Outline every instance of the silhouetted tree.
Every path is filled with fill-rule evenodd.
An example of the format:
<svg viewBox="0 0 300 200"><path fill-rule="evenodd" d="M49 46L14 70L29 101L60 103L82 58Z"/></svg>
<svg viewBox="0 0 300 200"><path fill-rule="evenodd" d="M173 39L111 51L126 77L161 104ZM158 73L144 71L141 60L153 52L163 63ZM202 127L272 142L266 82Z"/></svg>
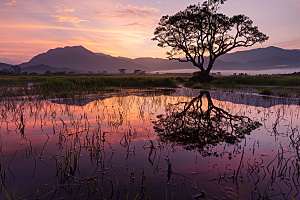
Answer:
<svg viewBox="0 0 300 200"><path fill-rule="evenodd" d="M35 76L39 74L35 72L31 72L32 73L28 73L30 74L28 75Z"/></svg>
<svg viewBox="0 0 300 200"><path fill-rule="evenodd" d="M138 69L136 70L134 70L134 74L138 74L142 72L142 70Z"/></svg>
<svg viewBox="0 0 300 200"><path fill-rule="evenodd" d="M118 69L118 70L120 73L124 74L127 69L125 69L121 68L123 69Z"/></svg>
<svg viewBox="0 0 300 200"><path fill-rule="evenodd" d="M51 75L53 73L49 70L48 70L43 73L46 75Z"/></svg>
<svg viewBox="0 0 300 200"><path fill-rule="evenodd" d="M155 29L153 41L158 41L158 47L172 47L172 49L166 53L170 60L178 60L181 62L191 62L196 67L200 68L199 78L210 79L209 74L217 58L238 47L249 47L258 42L261 43L265 42L269 37L259 31L257 26L253 26L253 21L243 14L235 15L233 17L229 17L219 12L219 4L225 2L220 0L213 0L209 1L206 1L202 4L188 6L185 10L179 12L171 16L166 15L161 18L158 27Z"/></svg>
<svg viewBox="0 0 300 200"><path fill-rule="evenodd" d="M21 67L17 65L14 65L10 67L10 70L15 73L21 73L22 72L22 68Z"/></svg>
<svg viewBox="0 0 300 200"><path fill-rule="evenodd" d="M233 115L222 109L214 105L208 91L201 91L200 95L194 98L189 102L182 102L167 106L167 114L158 116L158 120L154 122L154 128L162 142L168 142L177 144L188 150L197 150L205 156L212 154L208 151L210 145L214 146L221 142L233 144L240 141L246 135L250 134L251 131L262 125L259 122L251 120L250 117ZM207 102L202 100L204 96L206 96Z"/></svg>

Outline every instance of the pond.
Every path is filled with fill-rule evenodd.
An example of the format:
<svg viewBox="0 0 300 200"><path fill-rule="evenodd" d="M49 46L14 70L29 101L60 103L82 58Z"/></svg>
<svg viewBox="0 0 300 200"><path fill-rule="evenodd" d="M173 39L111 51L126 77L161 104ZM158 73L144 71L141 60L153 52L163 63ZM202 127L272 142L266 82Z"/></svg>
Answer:
<svg viewBox="0 0 300 200"><path fill-rule="evenodd" d="M300 111L299 98L264 97L248 91L215 89L208 91L180 88L173 91L162 91L158 92L133 90L124 90L118 93L109 93L98 95L92 95L75 99L49 99L25 98L4 99L0 100L1 138L0 155L1 163L0 178L2 183L0 199L17 196L23 199L181 199L215 199L285 199L300 198L299 169L299 151L300 141L299 128L300 122L299 117Z"/></svg>

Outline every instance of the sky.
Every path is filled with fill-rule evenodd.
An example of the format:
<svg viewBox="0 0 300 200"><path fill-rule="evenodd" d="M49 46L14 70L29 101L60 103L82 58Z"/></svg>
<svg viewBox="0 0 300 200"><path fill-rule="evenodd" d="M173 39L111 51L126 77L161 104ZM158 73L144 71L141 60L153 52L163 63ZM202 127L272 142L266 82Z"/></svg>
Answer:
<svg viewBox="0 0 300 200"><path fill-rule="evenodd" d="M58 47L73 46L82 46L94 52L108 54L114 56L120 56L132 58L143 57L151 57L166 58L165 52L170 49L157 47L157 42L151 40L155 28L157 27L159 19L164 15L172 15L179 11L183 10L189 5L198 3L198 0L94 0L0 0L0 63L18 64L29 61L32 57L36 55ZM228 0L225 4L221 6L220 11L225 14L231 16L238 14L244 14L250 17L254 21L254 25L258 26L260 31L266 34L270 37L268 41L262 44L258 44L246 49L274 46L286 49L300 49L300 0ZM234 50L247 50L242 48ZM199 0L200 4L204 1Z"/></svg>

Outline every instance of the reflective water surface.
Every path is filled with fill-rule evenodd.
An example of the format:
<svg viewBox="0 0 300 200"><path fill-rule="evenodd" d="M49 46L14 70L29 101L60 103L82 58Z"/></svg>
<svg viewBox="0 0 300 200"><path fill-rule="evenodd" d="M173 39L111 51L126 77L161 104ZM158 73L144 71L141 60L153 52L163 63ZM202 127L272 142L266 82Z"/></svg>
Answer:
<svg viewBox="0 0 300 200"><path fill-rule="evenodd" d="M298 98L266 98L247 92L235 91L227 92L218 90L210 91L178 89L174 92L160 93L131 91L79 99L64 99L44 100L20 98L0 101L1 139L0 155L1 163L0 179L2 184L0 198L5 200L7 193L11 198L18 193L19 197L27 195L21 199L61 199L201 199L207 194L208 199L235 199L241 190L240 199L285 199L300 198L299 189L299 151L300 141L299 128L300 122L299 118L300 108Z"/></svg>

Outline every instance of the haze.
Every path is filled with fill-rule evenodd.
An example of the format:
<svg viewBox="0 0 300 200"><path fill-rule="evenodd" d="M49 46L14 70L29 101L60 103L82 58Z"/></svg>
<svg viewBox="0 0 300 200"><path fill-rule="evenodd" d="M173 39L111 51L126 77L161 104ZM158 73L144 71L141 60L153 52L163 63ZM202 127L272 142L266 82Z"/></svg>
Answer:
<svg viewBox="0 0 300 200"><path fill-rule="evenodd" d="M35 0L0 0L0 62L4 63L15 64L29 61L33 56L47 51L52 48L68 46L76 46L81 45L94 52L99 52L115 56L120 56L132 58L143 57L154 57L165 58L165 52L169 49L156 47L156 42L150 41L153 36L153 32L161 16L169 14L170 15L184 9L189 5L198 3L198 1L192 0L183 1L181 0L160 0L156 1L138 0L112 0L108 1L100 0L58 0L47 1ZM241 13L250 17L263 33L265 33L271 38L263 44L256 44L251 48L258 48L270 46L275 46L287 49L299 49L300 43L300 28L299 24L300 14L300 0L270 0L266 1L258 0L228 0L221 8L221 12L230 16ZM237 48L239 51L245 49Z"/></svg>

